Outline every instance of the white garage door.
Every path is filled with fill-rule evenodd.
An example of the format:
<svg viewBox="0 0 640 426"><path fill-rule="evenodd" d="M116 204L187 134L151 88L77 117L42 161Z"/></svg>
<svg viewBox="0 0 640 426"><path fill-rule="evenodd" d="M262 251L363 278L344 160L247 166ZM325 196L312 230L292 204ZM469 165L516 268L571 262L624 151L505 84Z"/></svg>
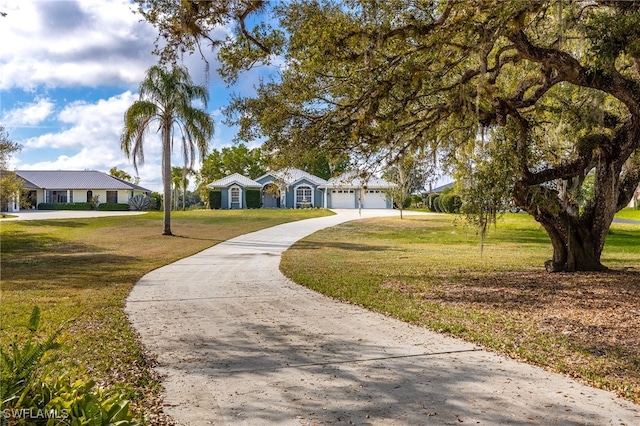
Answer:
<svg viewBox="0 0 640 426"><path fill-rule="evenodd" d="M349 189L341 190L337 190L333 189L335 190L331 190L330 208L338 208L352 209L356 207L355 194L355 190L347 190Z"/></svg>
<svg viewBox="0 0 640 426"><path fill-rule="evenodd" d="M364 199L363 204L363 208L370 209L383 209L387 208L386 195L383 191L379 190L366 190Z"/></svg>

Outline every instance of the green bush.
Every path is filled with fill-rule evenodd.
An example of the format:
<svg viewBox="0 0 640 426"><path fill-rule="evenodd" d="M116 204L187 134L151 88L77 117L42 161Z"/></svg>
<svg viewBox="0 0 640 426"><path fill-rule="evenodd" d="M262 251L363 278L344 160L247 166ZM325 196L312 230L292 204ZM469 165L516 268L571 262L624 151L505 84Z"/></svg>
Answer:
<svg viewBox="0 0 640 426"><path fill-rule="evenodd" d="M221 195L221 191L217 190L219 191L210 191L209 196L209 205L211 209L220 209L221 207L222 196Z"/></svg>
<svg viewBox="0 0 640 426"><path fill-rule="evenodd" d="M462 205L462 201L459 195L448 193L440 196L438 201L443 212L448 213L459 213Z"/></svg>
<svg viewBox="0 0 640 426"><path fill-rule="evenodd" d="M92 204L84 202L78 202L76 203L41 203L37 205L38 210L92 210Z"/></svg>
<svg viewBox="0 0 640 426"><path fill-rule="evenodd" d="M129 210L129 206L128 204L118 203L100 203L98 207L99 212L100 211L125 211Z"/></svg>
<svg viewBox="0 0 640 426"><path fill-rule="evenodd" d="M113 389L107 390L100 388L94 390L95 383L87 379L72 382L65 374L53 377L47 375L47 369L57 358L50 353L61 348L57 340L63 328L55 332L48 338L42 341L34 339L40 323L40 309L36 306L33 310L27 327L32 334L20 346L14 338L10 337L9 351L0 346L0 372L2 379L0 383L0 424L52 425L56 424L105 426L109 425L134 426L140 424L133 417L124 393L120 390Z"/></svg>
<svg viewBox="0 0 640 426"><path fill-rule="evenodd" d="M163 198L162 194L155 192L154 192L150 194L151 199L152 198L155 199L155 209L159 211L163 209Z"/></svg>
<svg viewBox="0 0 640 426"><path fill-rule="evenodd" d="M247 208L260 208L262 203L261 202L261 190L259 189L246 189L246 200Z"/></svg>
<svg viewBox="0 0 640 426"><path fill-rule="evenodd" d="M429 210L433 212L439 212L439 205L438 201L440 196L438 193L429 193L426 200L426 205Z"/></svg>

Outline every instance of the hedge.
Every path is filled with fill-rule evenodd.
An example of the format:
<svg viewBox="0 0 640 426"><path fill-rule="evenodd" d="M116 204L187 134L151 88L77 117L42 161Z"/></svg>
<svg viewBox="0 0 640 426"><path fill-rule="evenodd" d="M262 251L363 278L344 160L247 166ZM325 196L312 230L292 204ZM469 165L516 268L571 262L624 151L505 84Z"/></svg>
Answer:
<svg viewBox="0 0 640 426"><path fill-rule="evenodd" d="M462 201L459 195L451 194L445 194L440 196L438 201L443 212L448 213L459 213L462 205Z"/></svg>
<svg viewBox="0 0 640 426"><path fill-rule="evenodd" d="M261 190L259 189L246 189L246 200L247 208L260 208L261 206Z"/></svg>
<svg viewBox="0 0 640 426"><path fill-rule="evenodd" d="M221 207L221 195L221 191L210 191L209 196L209 205L211 209L220 209Z"/></svg>
<svg viewBox="0 0 640 426"><path fill-rule="evenodd" d="M128 204L116 203L100 203L98 207L99 212L100 211L127 211L130 209L129 208Z"/></svg>
<svg viewBox="0 0 640 426"><path fill-rule="evenodd" d="M74 203L41 203L37 205L38 210L92 210L92 206L91 203L81 202Z"/></svg>

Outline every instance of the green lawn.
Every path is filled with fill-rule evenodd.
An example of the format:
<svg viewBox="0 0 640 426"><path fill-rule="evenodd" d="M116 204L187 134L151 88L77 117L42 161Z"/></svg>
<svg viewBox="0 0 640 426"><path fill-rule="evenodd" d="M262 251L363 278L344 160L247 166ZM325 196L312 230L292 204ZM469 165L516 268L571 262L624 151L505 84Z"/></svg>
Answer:
<svg viewBox="0 0 640 426"><path fill-rule="evenodd" d="M0 222L0 251L2 280L0 313L2 333L0 341L6 348L9 337L19 339L27 333L26 325L33 306L38 304L42 311L42 335L46 335L64 324L66 330L61 338L66 348L56 366L56 372L71 371L73 375L86 374L104 384L130 384L137 403L149 404L149 399L157 398L158 386L123 312L124 301L133 285L147 272L236 236L286 222L333 214L324 210L247 210L172 212L173 237L162 236L162 213L156 212L138 216L64 220Z"/></svg>
<svg viewBox="0 0 640 426"><path fill-rule="evenodd" d="M640 221L640 209L626 208L616 214L615 218L634 220Z"/></svg>
<svg viewBox="0 0 640 426"><path fill-rule="evenodd" d="M640 403L640 330L637 326L640 302L640 225L614 224L605 248L603 263L615 271L606 273L546 274L543 264L552 254L551 244L539 225L526 214L507 214L489 234L481 252L478 233L455 215L432 214L427 216L406 216L402 221L398 218L378 218L347 223L314 234L297 243L283 255L281 270L293 280L330 296L364 306L370 309L478 343L494 351L578 378L591 385L613 390L636 403Z"/></svg>

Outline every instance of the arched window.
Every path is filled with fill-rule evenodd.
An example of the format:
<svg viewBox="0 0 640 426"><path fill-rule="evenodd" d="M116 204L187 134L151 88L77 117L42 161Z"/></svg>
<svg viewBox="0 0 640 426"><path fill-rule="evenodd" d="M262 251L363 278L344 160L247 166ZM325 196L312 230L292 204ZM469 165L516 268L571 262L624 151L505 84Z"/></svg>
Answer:
<svg viewBox="0 0 640 426"><path fill-rule="evenodd" d="M300 186L296 188L296 207L300 208L304 208L313 207L312 188L308 186Z"/></svg>
<svg viewBox="0 0 640 426"><path fill-rule="evenodd" d="M242 208L241 197L241 190L238 186L234 186L230 188L229 193L229 208Z"/></svg>

